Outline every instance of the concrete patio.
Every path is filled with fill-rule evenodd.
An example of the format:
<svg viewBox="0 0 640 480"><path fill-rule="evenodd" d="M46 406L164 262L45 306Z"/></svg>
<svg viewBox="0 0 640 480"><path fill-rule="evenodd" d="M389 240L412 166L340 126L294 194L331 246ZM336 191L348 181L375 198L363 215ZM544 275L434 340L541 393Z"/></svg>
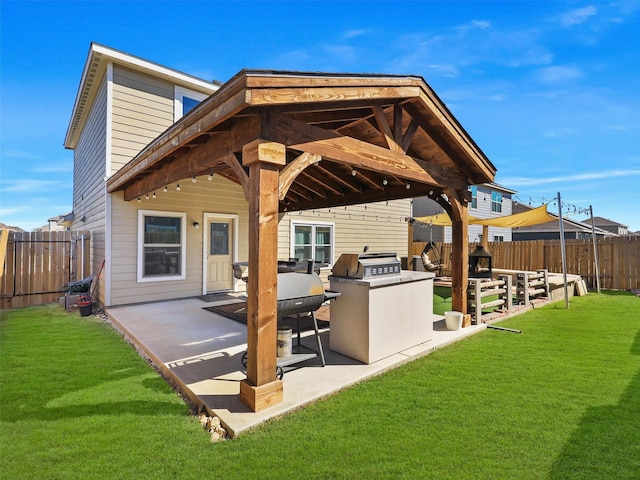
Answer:
<svg viewBox="0 0 640 480"><path fill-rule="evenodd" d="M486 325L472 325L457 331L447 331L442 317L434 316L434 334L432 340L400 352L368 365L331 351L329 347L329 328L320 331L327 366L322 367L319 358L310 360L285 373L283 380L284 401L257 413L253 412L239 400L240 381L246 378L240 357L246 350L246 325L208 311L202 308L241 300L223 294L218 301L206 302L198 298L194 298L110 308L107 313L114 325L178 387L195 404L206 407L209 413L219 417L231 436L235 436L269 419L287 413L414 359L485 329ZM314 346L315 340L311 331L303 333L303 344Z"/></svg>

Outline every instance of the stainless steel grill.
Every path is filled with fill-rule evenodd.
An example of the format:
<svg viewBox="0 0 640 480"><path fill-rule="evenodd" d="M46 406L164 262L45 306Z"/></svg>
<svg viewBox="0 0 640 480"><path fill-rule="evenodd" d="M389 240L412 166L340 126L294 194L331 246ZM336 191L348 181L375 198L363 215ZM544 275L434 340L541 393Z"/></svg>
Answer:
<svg viewBox="0 0 640 480"><path fill-rule="evenodd" d="M383 276L400 275L401 271L400 261L395 253L366 253L354 254L348 253L340 256L333 267L332 274L337 277L360 279L364 279Z"/></svg>

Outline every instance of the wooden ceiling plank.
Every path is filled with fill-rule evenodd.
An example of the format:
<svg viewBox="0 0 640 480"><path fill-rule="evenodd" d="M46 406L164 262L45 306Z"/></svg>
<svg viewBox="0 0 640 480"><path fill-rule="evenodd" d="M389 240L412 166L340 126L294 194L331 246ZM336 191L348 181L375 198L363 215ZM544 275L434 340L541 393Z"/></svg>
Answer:
<svg viewBox="0 0 640 480"><path fill-rule="evenodd" d="M358 192L361 190L345 180L339 176L335 174L329 170L318 164L316 167L323 174L337 182L346 188L350 191L354 192Z"/></svg>
<svg viewBox="0 0 640 480"><path fill-rule="evenodd" d="M337 195L341 194L342 190L332 185L325 179L320 179L304 170L300 175L302 177L324 188Z"/></svg>

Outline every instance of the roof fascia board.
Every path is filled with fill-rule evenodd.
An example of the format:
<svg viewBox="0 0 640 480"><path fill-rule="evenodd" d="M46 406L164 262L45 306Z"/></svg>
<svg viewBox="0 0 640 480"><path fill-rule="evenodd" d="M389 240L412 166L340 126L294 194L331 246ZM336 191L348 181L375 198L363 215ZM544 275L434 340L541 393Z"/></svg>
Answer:
<svg viewBox="0 0 640 480"><path fill-rule="evenodd" d="M196 77L161 65L99 44L92 44L92 45L93 52L101 54L105 58L110 59L115 63L119 65L125 65L140 71L146 71L152 73L156 76L164 77L177 83L184 84L203 89L212 93L220 87L215 84Z"/></svg>

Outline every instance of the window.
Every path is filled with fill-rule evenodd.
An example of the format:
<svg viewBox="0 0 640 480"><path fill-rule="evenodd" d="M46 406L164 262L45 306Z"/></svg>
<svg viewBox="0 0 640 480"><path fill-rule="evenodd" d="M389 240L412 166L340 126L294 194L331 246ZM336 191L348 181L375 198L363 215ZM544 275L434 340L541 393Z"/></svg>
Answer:
<svg viewBox="0 0 640 480"><path fill-rule="evenodd" d="M327 223L302 223L292 222L291 257L295 257L299 261L308 260L312 259L317 262L329 264L333 264L334 225Z"/></svg>
<svg viewBox="0 0 640 480"><path fill-rule="evenodd" d="M186 238L186 214L180 213L140 210L138 217L138 273L137 278L139 282L185 279Z"/></svg>
<svg viewBox="0 0 640 480"><path fill-rule="evenodd" d="M504 240L504 236L500 235L494 235L493 240L495 242L503 242Z"/></svg>
<svg viewBox="0 0 640 480"><path fill-rule="evenodd" d="M477 209L477 186L471 186L470 189L472 197L471 204L471 209Z"/></svg>
<svg viewBox="0 0 640 480"><path fill-rule="evenodd" d="M199 92L176 86L175 88L174 107L174 121L178 120L187 113L198 105L203 100L207 97L207 95Z"/></svg>
<svg viewBox="0 0 640 480"><path fill-rule="evenodd" d="M502 212L502 195L500 192L492 191L491 194L491 212L500 213Z"/></svg>

